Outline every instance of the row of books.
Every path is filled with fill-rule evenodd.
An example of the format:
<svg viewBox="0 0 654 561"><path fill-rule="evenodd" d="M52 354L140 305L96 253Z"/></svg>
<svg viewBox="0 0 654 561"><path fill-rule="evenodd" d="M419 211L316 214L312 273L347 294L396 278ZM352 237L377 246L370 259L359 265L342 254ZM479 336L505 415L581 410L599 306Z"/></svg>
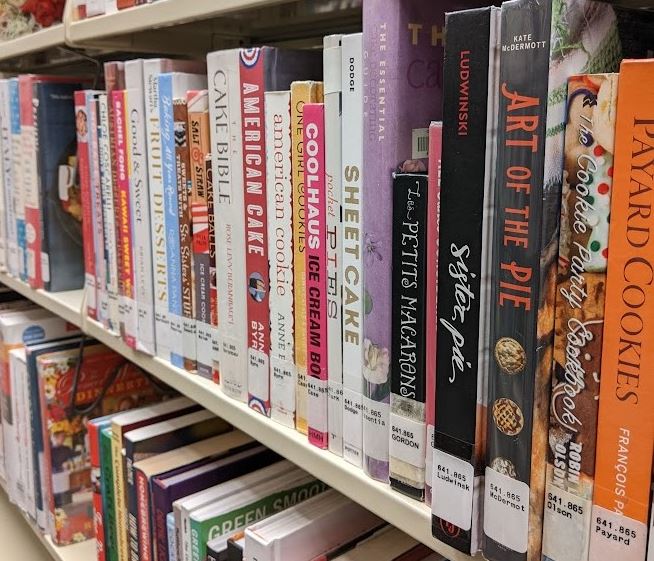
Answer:
<svg viewBox="0 0 654 561"><path fill-rule="evenodd" d="M16 296L1 295L0 332L2 336L3 472L10 499L40 526L60 546L96 537L98 561L129 559L185 559L191 561L248 559L289 561L365 559L373 552L388 561L399 559L442 561L441 557L335 491L186 398L173 396L166 388L156 386L141 371L101 345L88 340L80 350L81 339L66 322Z"/></svg>
<svg viewBox="0 0 654 561"><path fill-rule="evenodd" d="M101 15L110 14L139 5L151 3L158 0L71 0L73 3L72 15L74 20L81 20L92 17Z"/></svg>

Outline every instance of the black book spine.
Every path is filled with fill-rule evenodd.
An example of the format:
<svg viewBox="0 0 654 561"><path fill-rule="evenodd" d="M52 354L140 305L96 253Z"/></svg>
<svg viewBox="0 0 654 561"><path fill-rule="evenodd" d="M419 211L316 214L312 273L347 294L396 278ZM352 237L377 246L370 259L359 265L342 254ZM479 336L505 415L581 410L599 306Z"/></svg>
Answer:
<svg viewBox="0 0 654 561"><path fill-rule="evenodd" d="M495 141L492 135L496 123L495 96L499 9L490 7L447 14L444 71L443 154L440 211L438 292L437 363L435 406L436 416L434 446L434 495L432 513L432 534L438 539L468 554L475 554L481 546L472 528L479 525L479 502L474 493L474 480L483 477L482 436L480 428L484 405L480 385L485 382L489 309L487 291L492 241L487 233L492 220ZM467 504L465 510L453 504L452 496Z"/></svg>
<svg viewBox="0 0 654 561"><path fill-rule="evenodd" d="M544 173L551 19L551 3L538 0L516 0L503 3L500 65L497 176L495 203L494 247L497 253L492 265L488 404L487 461L484 510L484 556L491 561L539 561L542 515L530 500L533 438L535 398L541 390L535 383L539 366L538 316L541 287L541 268L542 226L549 218L544 218Z"/></svg>
<svg viewBox="0 0 654 561"><path fill-rule="evenodd" d="M391 398L390 482L393 487L405 494L420 499L424 497L426 436L425 415L425 394L426 378L425 347L426 285L428 182L426 174L395 174L393 185L393 225L392 240L393 246L392 291L393 296L392 325Z"/></svg>

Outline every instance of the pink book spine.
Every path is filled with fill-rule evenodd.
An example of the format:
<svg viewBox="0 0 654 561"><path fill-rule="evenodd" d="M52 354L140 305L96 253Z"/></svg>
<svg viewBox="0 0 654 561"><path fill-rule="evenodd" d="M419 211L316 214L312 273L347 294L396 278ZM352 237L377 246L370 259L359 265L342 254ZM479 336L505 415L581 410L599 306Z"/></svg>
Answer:
<svg viewBox="0 0 654 561"><path fill-rule="evenodd" d="M129 167L130 167L126 136L127 132L125 90L116 90L111 93L115 126L114 143L117 173L118 202L119 206L118 212L119 220L116 225L117 231L118 244L122 246L121 259L119 266L120 284L123 288L120 297L120 306L125 310L121 317L125 319L125 324L121 326L121 334L126 344L132 348L136 348L135 326L129 325L133 316L134 290L134 279L131 224Z"/></svg>
<svg viewBox="0 0 654 561"><path fill-rule="evenodd" d="M426 412L428 445L426 450L425 495L425 503L431 504L431 490L434 440L435 412L436 364L437 299L438 281L439 231L442 137L442 122L432 122L429 129L429 170L428 174L429 188L427 234L428 239L427 248L428 267L427 272L426 355L427 376L426 391Z"/></svg>
<svg viewBox="0 0 654 561"><path fill-rule="evenodd" d="M87 315L93 319L97 319L96 296L96 284L94 250L90 176L90 163L88 145L88 117L86 101L86 91L78 91L74 94L77 129L77 151L82 210L83 250L85 274L85 285L87 296Z"/></svg>
<svg viewBox="0 0 654 561"><path fill-rule="evenodd" d="M307 241L306 248L306 280L307 340L307 370L309 377L308 398L308 434L310 443L322 449L328 448L328 420L327 415L328 399L327 296L327 217L325 167L324 103L306 103L303 110L304 130L304 175Z"/></svg>

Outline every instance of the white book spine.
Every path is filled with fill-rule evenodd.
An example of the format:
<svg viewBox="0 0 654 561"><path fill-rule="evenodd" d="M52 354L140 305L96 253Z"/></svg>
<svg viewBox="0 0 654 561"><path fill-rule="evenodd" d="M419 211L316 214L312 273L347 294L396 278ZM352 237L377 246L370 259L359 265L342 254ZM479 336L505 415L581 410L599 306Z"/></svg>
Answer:
<svg viewBox="0 0 654 561"><path fill-rule="evenodd" d="M2 412L2 424L5 468L6 472L6 480L8 495L11 502L18 505L19 503L19 494L18 490L20 474L20 466L18 438L17 401L16 391L12 391L7 402L9 409ZM15 353L10 353L7 365L9 369L7 373L10 386L15 386L16 368L16 364Z"/></svg>
<svg viewBox="0 0 654 561"><path fill-rule="evenodd" d="M26 261L25 246L25 218L23 172L23 142L21 133L20 114L20 99L18 89L18 78L11 78L9 85L11 136L12 150L13 198L13 204L16 226L16 236L17 258L16 276L27 281L25 265Z"/></svg>
<svg viewBox="0 0 654 561"><path fill-rule="evenodd" d="M107 277L106 284L108 307L108 330L118 336L120 319L119 314L118 269L114 204L111 164L111 150L109 132L109 122L108 99L106 94L99 94L98 99L98 133L97 137L99 161L102 208L102 215L104 227L104 247L107 263Z"/></svg>
<svg viewBox="0 0 654 561"><path fill-rule="evenodd" d="M0 165L0 271L7 271L8 254L7 233L6 221L7 215L5 206L5 191L6 187L5 182L5 170L4 165ZM0 134L0 154L4 154L4 143L6 142L4 134ZM0 119L0 127L4 125L1 124L1 116Z"/></svg>
<svg viewBox="0 0 654 561"><path fill-rule="evenodd" d="M21 447L25 457L26 489L25 493L26 503L25 508L28 515L35 521L37 517L36 506L34 452L34 444L32 436L32 408L39 405L31 403L30 394L29 376L26 363L24 363L24 370L22 382L22 398L24 405L23 409L24 445Z"/></svg>
<svg viewBox="0 0 654 561"><path fill-rule="evenodd" d="M95 270L97 297L97 318L105 328L109 328L109 304L107 286L107 266L105 250L105 241L104 220L102 204L102 193L98 138L98 108L96 95L87 95L87 113L89 125L89 133L87 137L89 157L89 172L92 207L93 241L95 260Z"/></svg>
<svg viewBox="0 0 654 561"><path fill-rule="evenodd" d="M362 34L345 35L342 39L341 57L342 93L342 210L343 214L342 235L342 266L341 271L343 298L342 318L343 362L343 456L348 462L361 467L363 458L362 451L362 433L363 341L362 332L363 308L362 215L363 106L362 85Z"/></svg>
<svg viewBox="0 0 654 561"><path fill-rule="evenodd" d="M171 512L167 514L166 522L167 526L168 546L168 561L177 561L177 549L176 530L174 514Z"/></svg>
<svg viewBox="0 0 654 561"><path fill-rule="evenodd" d="M25 253L25 269L21 271L26 280L35 279L36 271L36 260L41 259L41 255L36 255L33 249L29 249L27 240L36 236L36 232L31 231L27 221L27 208L40 210L39 191L39 178L36 123L26 124L21 118L21 132L22 146L19 157L22 164L22 189L20 189L20 202L19 215L24 223L25 233L24 249ZM21 99L21 109L24 103L29 103L29 109L35 113L38 106L34 106L34 97L26 102Z"/></svg>
<svg viewBox="0 0 654 561"><path fill-rule="evenodd" d="M155 347L152 240L148 173L148 158L146 142L145 113L145 94L143 76L143 61L138 59L125 63L125 79L128 92L128 111L130 146L130 188L133 236L133 245L137 316L137 349L147 354L155 355Z"/></svg>
<svg viewBox="0 0 654 561"><path fill-rule="evenodd" d="M245 304L246 300L245 245L244 234L245 230L241 135L239 50L213 52L207 56L209 82L211 145L213 165L213 178L216 233L219 337L222 343L219 368L220 372L220 383L225 393L240 401L248 401L246 348L247 332Z"/></svg>
<svg viewBox="0 0 654 561"><path fill-rule="evenodd" d="M290 92L265 92L265 117L267 172L268 249L270 266L270 288L269 295L271 334L270 364L271 416L274 420L290 428L295 428L295 399L297 376L294 360L293 274L291 148Z"/></svg>
<svg viewBox="0 0 654 561"><path fill-rule="evenodd" d="M117 0L105 0L104 9L105 7L105 14L109 14L114 13L118 11L117 2Z"/></svg>
<svg viewBox="0 0 654 561"><path fill-rule="evenodd" d="M161 61L157 59L143 61L143 67L148 159L149 201L153 266L155 335L157 356L166 360L170 360L170 322L168 298L166 235L164 209L164 197L162 171L162 151L160 129L158 76L161 70Z"/></svg>
<svg viewBox="0 0 654 561"><path fill-rule="evenodd" d="M341 153L342 145L341 104L342 62L341 35L331 35L324 38L323 65L324 79L325 133L325 157L327 192L327 261L328 265L327 278L328 312L327 320L328 360L328 416L329 450L338 455L343 456L343 355L342 308L342 233L341 210L342 183Z"/></svg>
<svg viewBox="0 0 654 561"><path fill-rule="evenodd" d="M16 218L14 200L14 193L15 187L12 164L13 160L9 90L9 80L0 80L0 122L2 138L2 163L3 173L6 225L7 269L12 276L18 276L18 264Z"/></svg>

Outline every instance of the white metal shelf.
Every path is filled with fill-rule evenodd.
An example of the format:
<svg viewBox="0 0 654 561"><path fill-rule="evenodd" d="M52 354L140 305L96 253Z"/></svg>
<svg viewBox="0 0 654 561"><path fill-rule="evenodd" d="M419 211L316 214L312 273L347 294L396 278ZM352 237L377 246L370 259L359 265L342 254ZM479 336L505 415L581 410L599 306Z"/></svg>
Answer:
<svg viewBox="0 0 654 561"><path fill-rule="evenodd" d="M64 24L59 24L7 41L0 42L0 61L5 61L33 53L45 51L59 46L63 46L65 42L65 33Z"/></svg>
<svg viewBox="0 0 654 561"><path fill-rule="evenodd" d="M190 374L160 359L151 357L130 348L96 322L81 313L83 290L54 294L32 289L27 285L5 274L0 274L0 281L38 304L78 326L88 335L95 338L177 390L223 418L267 446L413 537L453 561L470 561L471 557L457 551L432 537L430 510L425 504L406 497L393 490L387 485L372 480L360 470L333 454L309 444L306 437L258 414L245 405L225 396L215 384L197 375Z"/></svg>
<svg viewBox="0 0 654 561"><path fill-rule="evenodd" d="M6 500L2 506L11 509L11 513L23 518L25 522L34 534L38 540L42 543L50 557L56 561L95 561L96 557L96 550L95 541L91 540L67 546L59 546L55 545L49 536L43 534L38 527L21 509L14 505L9 504L7 490L5 481L0 478L0 488L5 495ZM29 551L29 548L20 545L12 549L17 551ZM3 544L3 547L11 549L13 544ZM30 555L29 561L35 561Z"/></svg>

